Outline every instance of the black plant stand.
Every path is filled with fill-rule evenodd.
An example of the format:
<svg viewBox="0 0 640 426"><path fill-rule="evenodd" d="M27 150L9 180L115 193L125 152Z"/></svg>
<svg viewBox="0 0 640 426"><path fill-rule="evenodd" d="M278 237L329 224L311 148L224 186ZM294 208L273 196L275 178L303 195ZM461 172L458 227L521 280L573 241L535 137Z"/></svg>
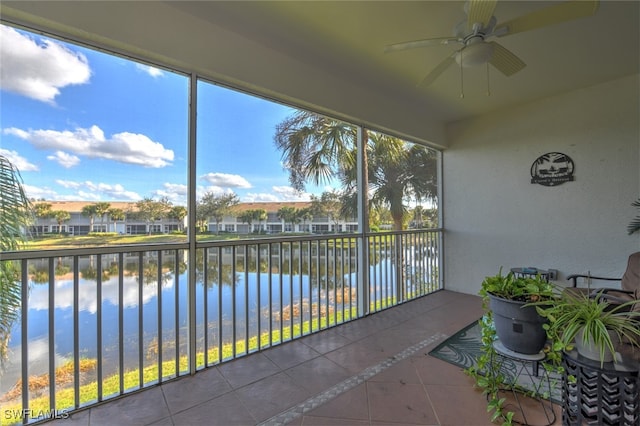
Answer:
<svg viewBox="0 0 640 426"><path fill-rule="evenodd" d="M622 362L615 363L609 362L602 365L599 361L595 361L582 357L574 350L563 354L563 365L565 370L562 387L563 401L562 425L623 425L636 426L640 424L640 384L638 376L638 366L634 364L629 365Z"/></svg>
<svg viewBox="0 0 640 426"><path fill-rule="evenodd" d="M523 354L509 350L497 339L493 344L494 350L490 374L503 374L506 378L505 388L501 389L504 391L510 391L517 406L517 410L521 416L522 420L513 419L513 422L525 425L533 425L527 417L527 412L520 398L525 394L540 406L546 419L546 423L536 426L548 426L553 424L556 420L556 416L551 401L543 398L542 394L551 396L551 380L549 376L549 372L544 368L539 367L546 357L545 353L541 351L539 354ZM539 379L539 385L534 389L534 393L532 396L518 384L522 380L532 383L536 381L534 378ZM509 364L513 364L516 367L510 371ZM517 361L515 364L509 361Z"/></svg>

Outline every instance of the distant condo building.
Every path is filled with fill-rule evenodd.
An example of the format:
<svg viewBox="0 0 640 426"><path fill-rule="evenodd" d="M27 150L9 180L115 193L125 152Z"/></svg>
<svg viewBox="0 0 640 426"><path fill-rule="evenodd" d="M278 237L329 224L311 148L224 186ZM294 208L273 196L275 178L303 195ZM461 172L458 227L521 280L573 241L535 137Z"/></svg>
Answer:
<svg viewBox="0 0 640 426"><path fill-rule="evenodd" d="M225 216L218 226L212 217L208 221L206 229L210 232L236 233L240 234L261 233L271 234L292 232L307 233L325 233L352 232L357 231L357 218L341 219L330 218L326 215L314 215L308 220L301 220L295 223L287 222L280 218L278 212L283 207L292 207L298 209L304 209L311 206L311 202L249 202L234 206L232 215ZM125 235L135 235L168 233L181 231L187 228L186 218L181 221L173 218L165 217L150 222L140 218L136 213L137 209L135 202L124 202L114 201L109 203L110 208L121 209L125 214L123 220L113 220L108 214L93 217L93 232L113 232ZM60 224L52 217L37 217L31 229L32 233L37 235L49 233L65 233L71 235L87 235L91 230L91 217L82 214L83 207L95 203L84 201L41 201L33 204L43 203L50 204L52 211L67 211L71 217ZM246 210L266 210L267 216L266 220L247 222L239 218Z"/></svg>

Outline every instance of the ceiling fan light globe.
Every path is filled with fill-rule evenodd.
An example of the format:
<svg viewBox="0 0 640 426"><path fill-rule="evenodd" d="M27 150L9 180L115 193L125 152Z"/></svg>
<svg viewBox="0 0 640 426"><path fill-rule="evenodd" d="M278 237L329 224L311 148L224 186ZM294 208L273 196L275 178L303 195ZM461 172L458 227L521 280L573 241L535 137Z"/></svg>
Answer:
<svg viewBox="0 0 640 426"><path fill-rule="evenodd" d="M455 57L456 62L463 67L471 67L481 65L487 63L491 58L493 54L494 46L489 43L482 42L467 45L456 54Z"/></svg>

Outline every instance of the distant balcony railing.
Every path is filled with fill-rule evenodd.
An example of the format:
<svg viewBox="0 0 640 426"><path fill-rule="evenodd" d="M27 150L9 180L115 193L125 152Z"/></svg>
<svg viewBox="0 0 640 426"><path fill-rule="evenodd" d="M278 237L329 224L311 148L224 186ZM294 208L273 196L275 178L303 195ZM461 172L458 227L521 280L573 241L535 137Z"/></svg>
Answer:
<svg viewBox="0 0 640 426"><path fill-rule="evenodd" d="M190 270L189 244L139 245L2 253L1 260L15 262L20 271L22 295L21 315L8 341L9 358L0 383L0 401L3 423L30 423L49 419L121 395L138 390L322 330L433 292L441 288L441 230L418 230L369 234L320 235L221 241L197 243Z"/></svg>

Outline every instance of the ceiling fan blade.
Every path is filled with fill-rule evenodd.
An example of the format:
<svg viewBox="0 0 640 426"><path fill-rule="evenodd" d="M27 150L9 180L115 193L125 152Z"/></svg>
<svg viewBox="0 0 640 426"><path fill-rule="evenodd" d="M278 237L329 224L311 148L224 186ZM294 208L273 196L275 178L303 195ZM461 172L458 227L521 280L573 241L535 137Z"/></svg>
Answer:
<svg viewBox="0 0 640 426"><path fill-rule="evenodd" d="M450 65L454 62L455 52L448 56L439 64L431 71L427 74L421 82L419 82L417 86L422 86L426 87L433 83Z"/></svg>
<svg viewBox="0 0 640 426"><path fill-rule="evenodd" d="M523 69L526 65L522 60L513 53L501 45L495 42L490 42L493 46L493 54L489 62L491 64L502 73L506 76L510 76Z"/></svg>
<svg viewBox="0 0 640 426"><path fill-rule="evenodd" d="M492 16L496 6L498 0L470 0L469 5L467 24L469 30L471 30L474 24L481 23L483 28L487 26Z"/></svg>
<svg viewBox="0 0 640 426"><path fill-rule="evenodd" d="M433 38L392 44L385 47L384 52L387 53L391 52L425 47L439 45L446 45L455 42L460 43L463 41L455 37L441 37L437 38Z"/></svg>
<svg viewBox="0 0 640 426"><path fill-rule="evenodd" d="M597 11L599 4L599 0L571 0L559 4L542 9L533 12L497 25L494 32L498 36L503 36L536 29L580 18L591 16Z"/></svg>

